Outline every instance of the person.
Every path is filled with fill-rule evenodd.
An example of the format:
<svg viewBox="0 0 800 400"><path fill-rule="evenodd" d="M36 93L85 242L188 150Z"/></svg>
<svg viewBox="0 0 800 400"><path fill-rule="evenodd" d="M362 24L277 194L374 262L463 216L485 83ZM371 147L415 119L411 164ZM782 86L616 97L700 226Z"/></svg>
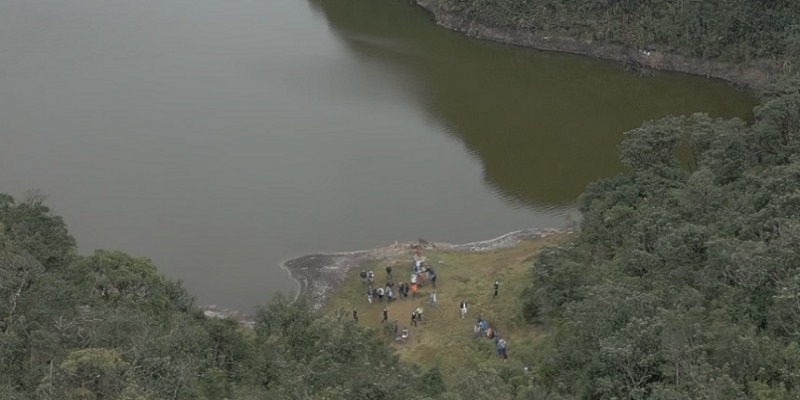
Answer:
<svg viewBox="0 0 800 400"><path fill-rule="evenodd" d="M495 281L494 284L494 296L496 297L498 294L499 285L499 281Z"/></svg>
<svg viewBox="0 0 800 400"><path fill-rule="evenodd" d="M368 288L367 295L368 302L371 304L373 302L374 292L372 286L371 286Z"/></svg>
<svg viewBox="0 0 800 400"><path fill-rule="evenodd" d="M428 274L429 276L429 280L431 281L433 289L434 288L436 288L436 282L437 276L435 272L432 272L432 270L429 270Z"/></svg>
<svg viewBox="0 0 800 400"><path fill-rule="evenodd" d="M369 285L373 285L374 283L374 275L373 271L370 271L368 274L368 279Z"/></svg>
<svg viewBox="0 0 800 400"><path fill-rule="evenodd" d="M391 265L387 265L386 268L387 275L387 279L390 280L392 279L392 267Z"/></svg>
<svg viewBox="0 0 800 400"><path fill-rule="evenodd" d="M415 284L417 283L418 275L415 273L411 275L410 280L411 284Z"/></svg>
<svg viewBox="0 0 800 400"><path fill-rule="evenodd" d="M507 358L507 352L506 354L507 348L507 344L505 340L501 338L498 342L497 345L497 352L499 357L505 361Z"/></svg>
<svg viewBox="0 0 800 400"><path fill-rule="evenodd" d="M360 273L360 276L362 284L366 284L366 280L367 276L366 272L363 269Z"/></svg>
<svg viewBox="0 0 800 400"><path fill-rule="evenodd" d="M416 327L417 325L417 315L416 311L414 311L412 312L411 321L411 325L412 325Z"/></svg>
<svg viewBox="0 0 800 400"><path fill-rule="evenodd" d="M388 321L388 308L386 307L384 307L383 312L383 318L381 322L382 323Z"/></svg>
<svg viewBox="0 0 800 400"><path fill-rule="evenodd" d="M415 312L417 315L417 321L422 321L423 314L423 310L421 307L417 307L415 311Z"/></svg>
<svg viewBox="0 0 800 400"><path fill-rule="evenodd" d="M417 288L417 284L413 282L411 286L412 298L416 298Z"/></svg>
<svg viewBox="0 0 800 400"><path fill-rule="evenodd" d="M386 292L387 298L387 302L391 302L393 299L393 293L394 295L392 288L389 286L387 286Z"/></svg>
<svg viewBox="0 0 800 400"><path fill-rule="evenodd" d="M480 318L476 321L476 337L485 334L486 326L486 324L484 320Z"/></svg>
<svg viewBox="0 0 800 400"><path fill-rule="evenodd" d="M382 302L384 294L384 289L381 287L380 286L377 290L378 297Z"/></svg>
<svg viewBox="0 0 800 400"><path fill-rule="evenodd" d="M467 311L467 304L465 300L462 300L461 304L460 305L460 310L462 319L464 319L466 317Z"/></svg>
<svg viewBox="0 0 800 400"><path fill-rule="evenodd" d="M408 339L409 335L408 329L404 327L404 329L402 331L401 338L404 340Z"/></svg>
<svg viewBox="0 0 800 400"><path fill-rule="evenodd" d="M404 293L404 297L406 297L407 299L409 292L409 286L408 284L404 284L404 290L403 288Z"/></svg>
<svg viewBox="0 0 800 400"><path fill-rule="evenodd" d="M353 310L353 318L356 323L358 322L358 314L357 307L354 307Z"/></svg>
<svg viewBox="0 0 800 400"><path fill-rule="evenodd" d="M406 285L402 282L401 281L398 285L398 298L402 298L404 294L404 285Z"/></svg>

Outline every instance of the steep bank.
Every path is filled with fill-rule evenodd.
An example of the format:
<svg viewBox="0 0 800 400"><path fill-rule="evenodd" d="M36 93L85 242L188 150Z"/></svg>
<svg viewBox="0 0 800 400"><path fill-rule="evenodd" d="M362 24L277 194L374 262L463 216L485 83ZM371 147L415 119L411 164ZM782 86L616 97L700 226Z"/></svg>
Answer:
<svg viewBox="0 0 800 400"><path fill-rule="evenodd" d="M762 88L772 77L780 72L779 66L766 61L743 64L725 63L687 57L655 51L641 51L616 45L581 40L563 36L555 36L522 29L496 28L468 18L458 12L446 9L436 0L415 0L416 4L432 13L438 25L464 34L470 37L543 50L576 54L620 62L635 68L648 68L657 70L678 72L725 80L739 86L757 89Z"/></svg>
<svg viewBox="0 0 800 400"><path fill-rule="evenodd" d="M558 229L527 229L509 233L490 240L463 244L456 244L428 242L422 239L409 243L395 243L390 245L368 250L348 252L308 255L289 260L282 265L300 285L300 292L298 296L305 296L316 310L321 308L334 290L343 282L349 270L380 262L396 263L400 261L411 261L414 248L452 250L468 252L479 252L510 247L522 241L545 237L565 230Z"/></svg>

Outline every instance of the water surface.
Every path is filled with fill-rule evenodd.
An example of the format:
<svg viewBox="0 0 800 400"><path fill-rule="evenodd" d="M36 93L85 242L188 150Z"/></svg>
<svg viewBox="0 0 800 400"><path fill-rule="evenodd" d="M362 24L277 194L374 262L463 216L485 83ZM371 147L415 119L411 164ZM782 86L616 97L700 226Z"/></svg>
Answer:
<svg viewBox="0 0 800 400"><path fill-rule="evenodd" d="M476 41L436 27L426 12L400 0L144 0L134 1L82 0L0 0L0 190L21 197L26 189L39 189L50 196L49 205L66 219L84 254L96 248L117 249L151 258L169 277L181 279L202 302L247 310L279 291L292 292L296 287L279 267L280 261L310 252L354 250L419 238L436 241L465 242L494 237L513 229L562 226L582 188L590 181L620 172L616 149L623 132L653 118L702 111L718 116L748 116L754 99L719 82L673 74L644 77L626 72L615 64Z"/></svg>

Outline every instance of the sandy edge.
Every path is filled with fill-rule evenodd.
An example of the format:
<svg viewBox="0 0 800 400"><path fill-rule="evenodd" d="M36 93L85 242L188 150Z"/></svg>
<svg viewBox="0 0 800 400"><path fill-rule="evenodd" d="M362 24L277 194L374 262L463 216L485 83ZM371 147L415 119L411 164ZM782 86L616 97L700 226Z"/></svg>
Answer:
<svg viewBox="0 0 800 400"><path fill-rule="evenodd" d="M282 263L281 268L286 270L299 287L295 296L295 300L301 295L306 297L315 309L321 308L329 298L331 294L344 280L351 269L360 267L368 263L379 262L397 263L401 261L410 262L413 257L413 249L418 248L462 251L467 252L476 252L489 251L513 246L522 241L542 238L556 233L569 232L565 229L549 228L531 228L511 232L490 240L461 244L430 242L420 239L416 241L403 243L397 242L389 245L367 250L344 252L311 254L291 259Z"/></svg>

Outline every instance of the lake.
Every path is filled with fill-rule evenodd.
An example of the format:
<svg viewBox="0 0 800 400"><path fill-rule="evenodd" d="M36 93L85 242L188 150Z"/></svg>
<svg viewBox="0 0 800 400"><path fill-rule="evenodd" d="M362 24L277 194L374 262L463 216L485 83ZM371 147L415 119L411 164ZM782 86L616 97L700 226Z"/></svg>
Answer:
<svg viewBox="0 0 800 400"><path fill-rule="evenodd" d="M479 41L437 27L426 11L400 0L124 0L0 0L0 190L22 199L26 190L37 189L49 196L48 205L65 218L84 255L100 247L150 257L169 278L181 279L201 303L248 310L280 291L292 294L297 286L280 267L281 261L312 252L357 250L417 239L461 243L492 238L513 230L535 227L560 227L577 218L575 201L587 183L622 172L616 152L623 133L649 119L703 111L715 116L748 118L756 99L721 82L665 72L644 76L612 63Z"/></svg>

